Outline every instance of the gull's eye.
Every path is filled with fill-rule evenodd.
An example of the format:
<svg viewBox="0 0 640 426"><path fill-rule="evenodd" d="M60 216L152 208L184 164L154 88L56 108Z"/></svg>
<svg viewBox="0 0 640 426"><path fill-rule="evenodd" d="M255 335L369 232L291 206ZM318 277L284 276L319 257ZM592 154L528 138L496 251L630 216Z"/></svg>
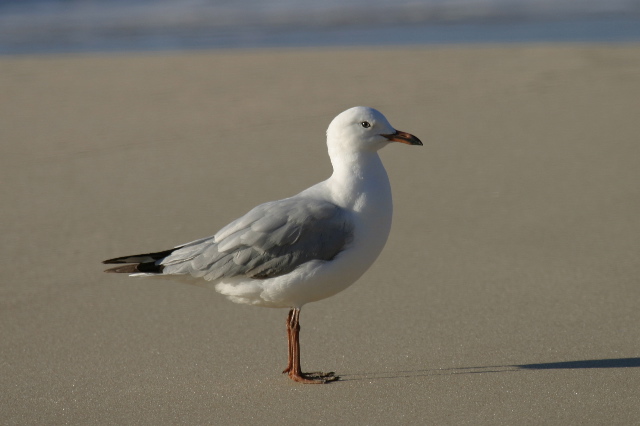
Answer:
<svg viewBox="0 0 640 426"><path fill-rule="evenodd" d="M371 125L368 121L364 121L359 124L364 128L370 128L371 126Z"/></svg>

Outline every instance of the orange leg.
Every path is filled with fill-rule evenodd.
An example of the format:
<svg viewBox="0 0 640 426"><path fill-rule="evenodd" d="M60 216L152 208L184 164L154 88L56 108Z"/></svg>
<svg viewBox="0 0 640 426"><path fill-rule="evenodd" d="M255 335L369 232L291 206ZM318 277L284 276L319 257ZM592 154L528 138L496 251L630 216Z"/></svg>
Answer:
<svg viewBox="0 0 640 426"><path fill-rule="evenodd" d="M291 333L291 323L294 310L295 309L291 309L288 314L286 322L287 329L288 347L288 363L286 368L281 373L288 373L292 370L293 360L292 336Z"/></svg>
<svg viewBox="0 0 640 426"><path fill-rule="evenodd" d="M317 372L315 373L301 373L299 334L300 329L299 320L300 308L295 308L290 310L287 319L288 349L288 363L287 367L283 372L288 374L291 379L297 382L308 384L320 384L338 380L340 376L335 376L334 372L326 373Z"/></svg>

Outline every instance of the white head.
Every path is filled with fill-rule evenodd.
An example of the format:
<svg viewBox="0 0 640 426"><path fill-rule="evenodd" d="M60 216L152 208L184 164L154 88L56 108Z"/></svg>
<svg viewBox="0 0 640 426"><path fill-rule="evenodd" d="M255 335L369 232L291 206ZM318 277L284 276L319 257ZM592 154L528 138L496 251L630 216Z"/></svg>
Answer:
<svg viewBox="0 0 640 426"><path fill-rule="evenodd" d="M416 137L408 133L395 130L382 113L372 108L359 106L348 109L334 118L327 129L327 142L330 151L349 152L356 152L377 151L391 142L399 142L411 145L422 145L421 141Z"/></svg>

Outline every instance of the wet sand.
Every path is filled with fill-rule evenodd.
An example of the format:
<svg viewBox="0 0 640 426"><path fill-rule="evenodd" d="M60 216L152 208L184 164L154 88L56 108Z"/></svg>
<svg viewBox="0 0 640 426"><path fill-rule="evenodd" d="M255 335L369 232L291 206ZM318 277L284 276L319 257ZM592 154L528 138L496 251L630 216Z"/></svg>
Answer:
<svg viewBox="0 0 640 426"><path fill-rule="evenodd" d="M633 424L640 418L640 166L640 46L514 46L509 47L231 51L183 53L20 57L0 57L0 218L2 281L0 288L0 424L558 424ZM101 260L115 256L163 249L211 234L258 203L289 196L330 175L323 133L334 115L356 104L379 108L397 128L416 134L425 147L390 146L381 153L394 189L395 213L391 238L379 260L359 282L335 297L306 306L301 314L302 364L306 370L335 370L344 380L324 386L297 385L280 374L286 363L285 311L235 305L213 291L164 281L136 280L102 273Z"/></svg>

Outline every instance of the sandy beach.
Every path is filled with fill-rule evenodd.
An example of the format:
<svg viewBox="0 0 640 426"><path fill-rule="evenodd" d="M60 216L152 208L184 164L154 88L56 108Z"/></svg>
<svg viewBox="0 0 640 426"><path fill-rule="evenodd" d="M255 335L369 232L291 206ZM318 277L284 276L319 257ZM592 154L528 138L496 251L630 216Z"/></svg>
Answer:
<svg viewBox="0 0 640 426"><path fill-rule="evenodd" d="M69 424L275 424L628 425L640 422L640 119L640 45L580 45L576 44L427 48L279 50L0 57L0 260L3 271L0 300L0 422L4 425ZM258 203L290 196L331 174L323 134L334 115L356 104L379 108L397 128L413 133L425 143L424 147L389 146L381 154L393 185L395 210L391 237L379 260L360 281L335 297L304 307L301 318L302 364L306 370L334 370L343 380L327 385L298 385L279 373L286 365L285 311L236 305L213 291L164 281L139 280L102 273L101 260L116 256L164 249L211 234Z"/></svg>

